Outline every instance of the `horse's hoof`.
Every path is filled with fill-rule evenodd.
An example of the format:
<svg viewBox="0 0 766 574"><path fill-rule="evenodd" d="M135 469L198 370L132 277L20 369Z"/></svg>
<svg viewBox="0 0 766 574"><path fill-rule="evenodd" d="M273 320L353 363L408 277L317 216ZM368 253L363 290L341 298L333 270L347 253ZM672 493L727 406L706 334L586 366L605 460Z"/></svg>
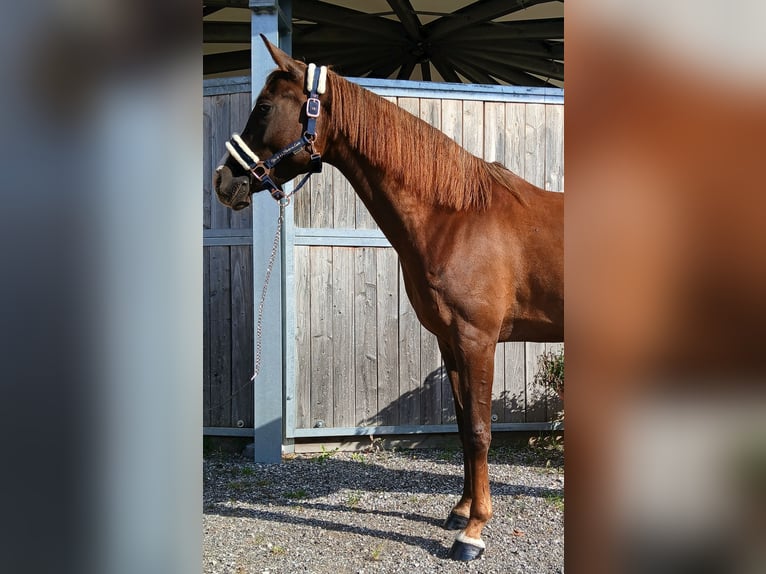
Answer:
<svg viewBox="0 0 766 574"><path fill-rule="evenodd" d="M466 527L468 522L468 518L451 511L444 524L444 528L448 530L462 530Z"/></svg>
<svg viewBox="0 0 766 574"><path fill-rule="evenodd" d="M486 547L484 542L480 539L474 539L466 536L463 532L459 533L448 554L449 558L460 561L470 561L479 558L484 552Z"/></svg>

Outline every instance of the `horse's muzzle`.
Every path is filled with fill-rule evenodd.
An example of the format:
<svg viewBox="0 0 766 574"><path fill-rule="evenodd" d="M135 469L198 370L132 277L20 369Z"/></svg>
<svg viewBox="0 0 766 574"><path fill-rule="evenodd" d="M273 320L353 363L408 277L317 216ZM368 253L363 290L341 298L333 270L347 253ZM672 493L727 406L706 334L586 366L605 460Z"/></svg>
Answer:
<svg viewBox="0 0 766 574"><path fill-rule="evenodd" d="M225 205L236 211L246 208L251 204L251 196L250 175L246 174L235 178L227 165L220 165L215 171L213 178L213 187L220 202Z"/></svg>

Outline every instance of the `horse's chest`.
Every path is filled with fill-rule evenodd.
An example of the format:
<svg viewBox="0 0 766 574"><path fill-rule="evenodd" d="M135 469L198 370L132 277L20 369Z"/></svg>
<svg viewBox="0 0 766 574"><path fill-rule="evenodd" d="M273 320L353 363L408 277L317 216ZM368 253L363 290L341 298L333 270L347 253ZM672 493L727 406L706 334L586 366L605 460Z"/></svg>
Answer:
<svg viewBox="0 0 766 574"><path fill-rule="evenodd" d="M410 269L403 262L402 267L405 288L407 295L418 318L425 328L438 335L449 325L451 318L437 281L432 279L430 274L420 269L414 271Z"/></svg>

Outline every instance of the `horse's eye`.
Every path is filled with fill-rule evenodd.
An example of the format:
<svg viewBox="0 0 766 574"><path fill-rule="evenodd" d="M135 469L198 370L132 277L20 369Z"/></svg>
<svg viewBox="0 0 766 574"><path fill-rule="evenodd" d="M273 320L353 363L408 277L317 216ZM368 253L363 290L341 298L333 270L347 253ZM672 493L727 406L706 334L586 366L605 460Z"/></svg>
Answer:
<svg viewBox="0 0 766 574"><path fill-rule="evenodd" d="M258 103L256 106L256 110L259 116L264 116L269 113L272 107L270 103L261 102L263 103Z"/></svg>

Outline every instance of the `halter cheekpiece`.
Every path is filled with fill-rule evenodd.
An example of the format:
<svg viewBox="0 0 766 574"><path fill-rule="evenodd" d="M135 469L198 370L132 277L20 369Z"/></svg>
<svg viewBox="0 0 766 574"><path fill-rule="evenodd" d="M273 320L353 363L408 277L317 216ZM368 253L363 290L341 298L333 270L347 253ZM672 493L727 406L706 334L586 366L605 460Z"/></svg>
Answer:
<svg viewBox="0 0 766 574"><path fill-rule="evenodd" d="M311 62L307 68L305 80L305 90L308 95L305 108L306 118L303 133L300 138L275 153L268 160L261 160L243 140L238 134L234 133L229 141L225 145L230 155L271 193L272 197L278 201L288 197L282 189L271 179L271 173L273 169L280 161L305 149L310 155L309 171L292 192L291 195L297 192L308 180L311 174L322 172L322 162L321 155L315 150L314 145L316 138L316 123L321 111L319 96L325 93L327 80L327 66L318 67Z"/></svg>

